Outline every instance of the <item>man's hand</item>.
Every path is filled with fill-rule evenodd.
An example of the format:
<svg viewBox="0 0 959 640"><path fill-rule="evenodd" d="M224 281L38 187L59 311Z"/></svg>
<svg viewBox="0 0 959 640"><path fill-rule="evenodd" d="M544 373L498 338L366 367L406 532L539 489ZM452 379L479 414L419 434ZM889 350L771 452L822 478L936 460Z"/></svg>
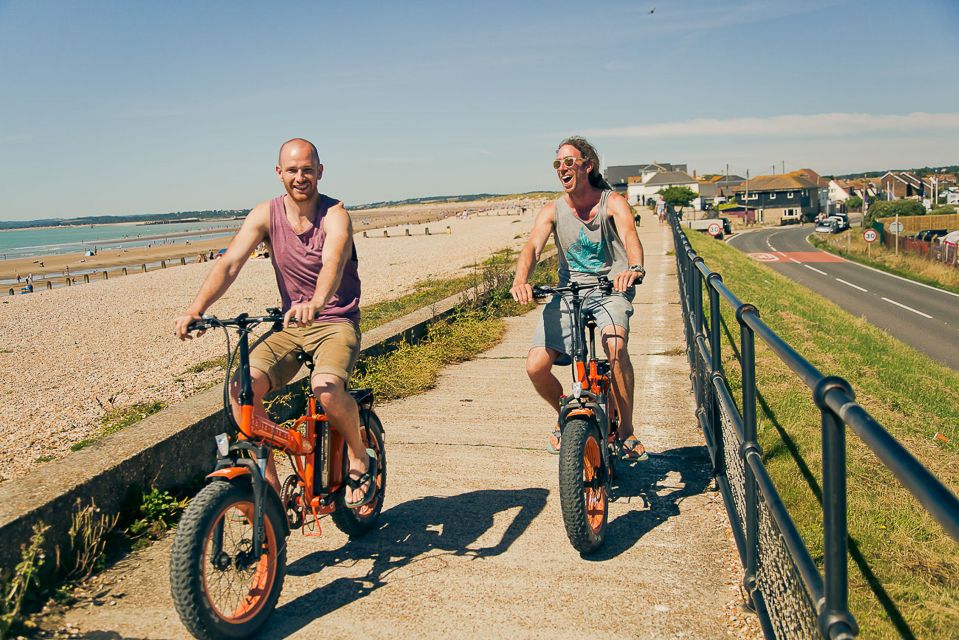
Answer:
<svg viewBox="0 0 959 640"><path fill-rule="evenodd" d="M325 305L321 305L311 299L310 301L293 304L284 316L284 320L283 324L284 328L288 328L291 322L295 322L299 326L310 326L314 320L317 313L322 310Z"/></svg>
<svg viewBox="0 0 959 640"><path fill-rule="evenodd" d="M532 287L527 283L520 284L515 284L511 287L510 292L514 300L522 304L528 304L534 301Z"/></svg>
<svg viewBox="0 0 959 640"><path fill-rule="evenodd" d="M180 340L188 340L193 338L188 329L189 325L193 322L201 319L201 315L197 313L188 310L174 318L175 334ZM195 333L197 337L202 336L206 330Z"/></svg>
<svg viewBox="0 0 959 640"><path fill-rule="evenodd" d="M632 286L636 283L641 284L643 277L639 273L629 270L625 270L617 274L613 279L613 289L617 292L624 293Z"/></svg>

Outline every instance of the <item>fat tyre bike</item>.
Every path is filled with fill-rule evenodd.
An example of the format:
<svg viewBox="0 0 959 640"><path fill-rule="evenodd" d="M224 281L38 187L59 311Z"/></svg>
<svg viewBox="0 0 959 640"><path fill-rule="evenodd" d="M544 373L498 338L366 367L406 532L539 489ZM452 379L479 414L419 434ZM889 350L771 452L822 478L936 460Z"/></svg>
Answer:
<svg viewBox="0 0 959 640"><path fill-rule="evenodd" d="M275 609L285 578L287 539L292 529L300 528L306 536L321 536L320 517L329 514L338 528L351 537L360 536L376 527L386 489L386 457L383 427L373 410L373 393L369 388L349 391L359 406L361 433L369 455L375 462L372 478L374 497L366 504L353 508L347 507L344 478L348 478L349 466L344 438L332 428L308 385L305 413L287 427L266 425L253 420L253 397L249 366L249 335L258 324L272 323L271 332L282 329L283 316L278 309L267 309L268 315L254 317L244 314L225 320L208 315L190 325L190 331L223 328L227 341L228 364L223 393L227 430L215 437L218 456L215 470L207 476L209 482L191 501L178 526L171 553L170 574L172 597L181 620L191 634L205 640L252 637ZM288 455L293 472L285 479L279 496L265 480L266 463L270 448ZM234 420L229 397L230 371L238 355L240 420ZM236 350L230 350L230 328L239 333ZM301 353L299 358L313 373L311 360Z"/></svg>

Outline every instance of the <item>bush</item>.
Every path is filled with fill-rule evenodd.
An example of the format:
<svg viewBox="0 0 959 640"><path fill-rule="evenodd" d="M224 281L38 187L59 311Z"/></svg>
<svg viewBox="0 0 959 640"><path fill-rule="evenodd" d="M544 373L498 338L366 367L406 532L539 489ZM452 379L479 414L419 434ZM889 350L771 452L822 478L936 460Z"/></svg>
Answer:
<svg viewBox="0 0 959 640"><path fill-rule="evenodd" d="M663 189L659 192L669 206L678 206L682 207L689 206L693 200L697 198L698 194L688 187L682 186L671 186Z"/></svg>
<svg viewBox="0 0 959 640"><path fill-rule="evenodd" d="M860 210L863 204L862 198L858 196L852 196L845 201L846 206L848 210Z"/></svg>
<svg viewBox="0 0 959 640"><path fill-rule="evenodd" d="M874 221L880 218L891 217L898 215L902 217L911 216L924 215L926 212L922 204L914 200L895 200L891 201L881 201L870 204L867 215L866 226L869 226Z"/></svg>

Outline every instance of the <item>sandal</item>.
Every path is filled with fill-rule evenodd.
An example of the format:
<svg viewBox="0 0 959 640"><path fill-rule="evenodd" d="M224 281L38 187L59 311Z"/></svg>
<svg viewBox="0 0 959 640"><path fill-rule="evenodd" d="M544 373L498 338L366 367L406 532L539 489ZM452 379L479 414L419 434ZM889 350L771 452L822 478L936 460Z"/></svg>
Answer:
<svg viewBox="0 0 959 640"><path fill-rule="evenodd" d="M620 448L621 456L624 460L633 461L644 461L648 460L648 454L642 442L634 436L628 436L625 440L620 442Z"/></svg>
<svg viewBox="0 0 959 640"><path fill-rule="evenodd" d="M367 448L368 462L368 467L367 471L357 478L353 478L350 474L352 470L348 473L345 482L346 486L355 490L360 489L363 485L367 485L365 492L364 490L360 500L355 502L343 501L346 507L352 509L360 507L370 503L374 499L376 494L375 487L375 481L377 474L377 463L375 453L371 450Z"/></svg>
<svg viewBox="0 0 959 640"><path fill-rule="evenodd" d="M546 447L547 452L554 455L559 455L561 443L561 430L558 428L549 435Z"/></svg>

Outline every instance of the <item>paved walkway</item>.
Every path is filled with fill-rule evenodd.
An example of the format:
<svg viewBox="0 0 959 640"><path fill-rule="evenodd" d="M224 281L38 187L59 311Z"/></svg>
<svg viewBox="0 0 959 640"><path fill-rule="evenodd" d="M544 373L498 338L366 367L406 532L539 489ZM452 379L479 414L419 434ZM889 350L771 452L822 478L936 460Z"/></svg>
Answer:
<svg viewBox="0 0 959 640"><path fill-rule="evenodd" d="M523 363L538 311L510 320L505 341L475 360L446 370L434 391L377 408L386 428L389 463L388 497L381 530L351 544L325 519L322 539L293 535L290 539L288 575L281 600L262 637L407 638L456 637L554 637L729 638L758 637L758 625L739 608L741 573L719 494L709 490L708 457L694 419L682 333L674 263L668 231L654 224L640 228L649 276L637 293L629 347L637 370L635 422L652 458L626 470L619 500L611 505L607 545L593 557L582 559L566 540L559 505L557 458L543 452L551 417L526 378ZM65 622L94 637L184 638L169 595L167 565L171 541L169 537L105 573L91 589L98 597L67 612Z"/></svg>

